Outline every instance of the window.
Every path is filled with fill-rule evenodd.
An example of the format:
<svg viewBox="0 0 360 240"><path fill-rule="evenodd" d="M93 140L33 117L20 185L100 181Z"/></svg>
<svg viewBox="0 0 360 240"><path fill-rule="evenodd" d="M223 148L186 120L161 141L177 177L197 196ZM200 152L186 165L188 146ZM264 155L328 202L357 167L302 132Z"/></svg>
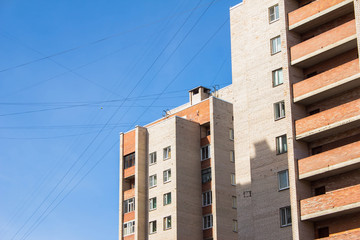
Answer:
<svg viewBox="0 0 360 240"><path fill-rule="evenodd" d="M280 69L274 70L272 73L273 87L275 87L279 85L283 84L283 71L281 67Z"/></svg>
<svg viewBox="0 0 360 240"><path fill-rule="evenodd" d="M203 216L203 230L207 229L212 228L213 224L213 216L211 215L207 215Z"/></svg>
<svg viewBox="0 0 360 240"><path fill-rule="evenodd" d="M205 183L211 181L211 168L207 168L207 169L202 170L202 183Z"/></svg>
<svg viewBox="0 0 360 240"><path fill-rule="evenodd" d="M290 226L292 222L291 217L291 209L289 205L288 207L280 208L280 215L281 227L283 227Z"/></svg>
<svg viewBox="0 0 360 240"><path fill-rule="evenodd" d="M206 130L206 136L212 135L211 134L210 127L207 127Z"/></svg>
<svg viewBox="0 0 360 240"><path fill-rule="evenodd" d="M269 8L269 22L271 23L279 19L279 6L277 5L275 5Z"/></svg>
<svg viewBox="0 0 360 240"><path fill-rule="evenodd" d="M149 201L149 210L155 210L157 207L157 199L155 196L153 199L152 197Z"/></svg>
<svg viewBox="0 0 360 240"><path fill-rule="evenodd" d="M164 206L170 204L171 204L171 192L164 194L163 197L163 204Z"/></svg>
<svg viewBox="0 0 360 240"><path fill-rule="evenodd" d="M150 187L155 187L157 184L157 175L156 174L149 177L149 187L152 188Z"/></svg>
<svg viewBox="0 0 360 240"><path fill-rule="evenodd" d="M288 170L286 170L278 172L278 176L279 190L281 190L288 189L289 187L289 181L288 174Z"/></svg>
<svg viewBox="0 0 360 240"><path fill-rule="evenodd" d="M171 216L168 216L164 218L164 230L170 229L171 227Z"/></svg>
<svg viewBox="0 0 360 240"><path fill-rule="evenodd" d="M283 136L276 137L276 150L277 154L282 154L287 152L287 139L286 135L281 135Z"/></svg>
<svg viewBox="0 0 360 240"><path fill-rule="evenodd" d="M236 182L235 175L233 172L231 175L231 185L236 185Z"/></svg>
<svg viewBox="0 0 360 240"><path fill-rule="evenodd" d="M234 140L234 131L231 127L231 129L229 129L229 138L230 140Z"/></svg>
<svg viewBox="0 0 360 240"><path fill-rule="evenodd" d="M233 150L231 150L230 153L230 162L233 162L234 164L235 160L235 154Z"/></svg>
<svg viewBox="0 0 360 240"><path fill-rule="evenodd" d="M152 234L157 232L157 222L156 221L152 221L150 222L149 223L149 233Z"/></svg>
<svg viewBox="0 0 360 240"><path fill-rule="evenodd" d="M274 106L274 110L275 120L277 120L281 119L285 117L285 106L284 101L280 101L282 102L275 103Z"/></svg>
<svg viewBox="0 0 360 240"><path fill-rule="evenodd" d="M237 208L237 197L236 196L232 196L232 208L235 209Z"/></svg>
<svg viewBox="0 0 360 240"><path fill-rule="evenodd" d="M170 146L163 149L163 159L165 160L171 158L171 147Z"/></svg>
<svg viewBox="0 0 360 240"><path fill-rule="evenodd" d="M163 171L163 182L166 183L171 181L171 169L170 169Z"/></svg>
<svg viewBox="0 0 360 240"><path fill-rule="evenodd" d="M212 204L212 191L208 191L203 193L202 194L202 205L203 207L208 206Z"/></svg>
<svg viewBox="0 0 360 240"><path fill-rule="evenodd" d="M157 161L157 157L156 152L152 152L151 154L150 152L149 159L149 164L152 165L156 163Z"/></svg>
<svg viewBox="0 0 360 240"><path fill-rule="evenodd" d="M126 213L131 212L135 210L135 198L130 198L132 199L125 200L124 203L124 213Z"/></svg>
<svg viewBox="0 0 360 240"><path fill-rule="evenodd" d="M280 36L278 36L270 40L271 44L271 53L272 55L277 53L281 51L281 40Z"/></svg>
<svg viewBox="0 0 360 240"><path fill-rule="evenodd" d="M123 235L126 236L132 234L134 234L135 230L135 221L129 221L131 222L127 222L123 224Z"/></svg>
<svg viewBox="0 0 360 240"><path fill-rule="evenodd" d="M210 145L208 145L201 148L201 160L205 160L210 158L211 157L210 152Z"/></svg>
<svg viewBox="0 0 360 240"><path fill-rule="evenodd" d="M124 156L124 169L130 168L131 167L135 165L135 153L134 153Z"/></svg>
<svg viewBox="0 0 360 240"><path fill-rule="evenodd" d="M234 219L233 222L233 232L238 232L238 224L237 220Z"/></svg>

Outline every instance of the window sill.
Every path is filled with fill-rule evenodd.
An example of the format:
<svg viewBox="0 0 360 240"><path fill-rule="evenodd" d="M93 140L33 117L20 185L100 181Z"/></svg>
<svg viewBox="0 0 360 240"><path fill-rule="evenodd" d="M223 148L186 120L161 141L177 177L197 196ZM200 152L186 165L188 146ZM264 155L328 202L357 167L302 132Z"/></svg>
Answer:
<svg viewBox="0 0 360 240"><path fill-rule="evenodd" d="M285 119L285 115L284 117L280 117L274 120L274 121L278 121L284 119Z"/></svg>
<svg viewBox="0 0 360 240"><path fill-rule="evenodd" d="M151 189L157 187L157 185L153 186L150 186L149 189Z"/></svg>
<svg viewBox="0 0 360 240"><path fill-rule="evenodd" d="M281 189L277 190L280 192L283 191L288 190L291 188L289 187Z"/></svg>
<svg viewBox="0 0 360 240"><path fill-rule="evenodd" d="M168 228L165 228L164 231L172 229L170 228L172 227Z"/></svg>
<svg viewBox="0 0 360 240"><path fill-rule="evenodd" d="M280 155L285 154L288 152L286 151L287 152L277 153L276 154L276 155Z"/></svg>
<svg viewBox="0 0 360 240"><path fill-rule="evenodd" d="M150 232L149 235L156 234L158 232Z"/></svg>
<svg viewBox="0 0 360 240"><path fill-rule="evenodd" d="M157 210L157 208L153 208L155 209L149 209L149 212Z"/></svg>
<svg viewBox="0 0 360 240"><path fill-rule="evenodd" d="M163 161L165 161L171 159L171 157L167 158L164 158Z"/></svg>
<svg viewBox="0 0 360 240"><path fill-rule="evenodd" d="M211 157L207 157L209 158L201 159L201 161L205 161L211 159Z"/></svg>
<svg viewBox="0 0 360 240"><path fill-rule="evenodd" d="M202 229L205 230L206 230L214 228L213 227L212 225L211 227L205 228Z"/></svg>
<svg viewBox="0 0 360 240"><path fill-rule="evenodd" d="M279 53L281 53L281 51L279 51L275 53L271 53L271 56L273 56Z"/></svg>
<svg viewBox="0 0 360 240"><path fill-rule="evenodd" d="M287 227L292 226L292 224L288 224L286 225L282 225L279 227L283 228Z"/></svg>
<svg viewBox="0 0 360 240"><path fill-rule="evenodd" d="M279 21L281 19L279 18L274 20L273 20L268 23L271 24Z"/></svg>
<svg viewBox="0 0 360 240"><path fill-rule="evenodd" d="M149 166L155 165L157 162L153 163L150 163Z"/></svg>
<svg viewBox="0 0 360 240"><path fill-rule="evenodd" d="M283 83L282 83L275 85L273 83L273 88L283 85Z"/></svg>
<svg viewBox="0 0 360 240"><path fill-rule="evenodd" d="M210 204L206 205L202 205L202 207L207 207L212 205L213 204Z"/></svg>
<svg viewBox="0 0 360 240"><path fill-rule="evenodd" d="M163 182L163 184L170 183L172 181L170 180Z"/></svg>

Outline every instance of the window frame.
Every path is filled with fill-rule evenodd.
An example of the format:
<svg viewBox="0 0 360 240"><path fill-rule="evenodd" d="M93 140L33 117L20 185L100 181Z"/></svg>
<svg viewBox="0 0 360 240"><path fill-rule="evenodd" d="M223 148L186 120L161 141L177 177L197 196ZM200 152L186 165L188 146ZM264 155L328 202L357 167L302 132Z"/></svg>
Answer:
<svg viewBox="0 0 360 240"><path fill-rule="evenodd" d="M279 4L276 4L268 8L269 10L268 9L269 19L269 24L273 23L279 20L280 19ZM274 13L273 14L274 18L272 21L271 17L272 15L271 13L271 9L274 9Z"/></svg>
<svg viewBox="0 0 360 240"><path fill-rule="evenodd" d="M279 155L286 153L287 153L288 149L287 142L287 136L288 135L284 134L283 135L276 137L275 142L276 140L276 154ZM281 138L281 142L279 141Z"/></svg>
<svg viewBox="0 0 360 240"><path fill-rule="evenodd" d="M233 232L236 232L237 234L238 230L238 223L237 219L233 219Z"/></svg>
<svg viewBox="0 0 360 240"><path fill-rule="evenodd" d="M171 182L171 169L166 169L168 170L164 170L163 173L163 182L164 184L170 182ZM165 175L167 179L165 182Z"/></svg>
<svg viewBox="0 0 360 240"><path fill-rule="evenodd" d="M124 213L129 213L133 211L135 211L135 199L134 197L126 200L124 200L123 205L123 209Z"/></svg>
<svg viewBox="0 0 360 240"><path fill-rule="evenodd" d="M211 154L210 145L209 143L208 145L204 146L201 147L201 161L203 161L211 158ZM204 153L203 149L208 149L206 150L205 151L205 155L204 157Z"/></svg>
<svg viewBox="0 0 360 240"><path fill-rule="evenodd" d="M232 186L236 186L236 178L235 173L231 173L231 184Z"/></svg>
<svg viewBox="0 0 360 240"><path fill-rule="evenodd" d="M237 209L237 196L232 196L232 207L233 209Z"/></svg>
<svg viewBox="0 0 360 240"><path fill-rule="evenodd" d="M135 220L133 220L123 223L123 236L127 236L135 234ZM128 229L128 228L131 230L126 230L124 229ZM127 227L125 228L125 225L127 225Z"/></svg>
<svg viewBox="0 0 360 240"><path fill-rule="evenodd" d="M292 225L291 212L291 207L289 206L285 207L283 207L279 209L280 215L280 227L287 227ZM284 217L285 222L283 224L283 215ZM290 219L290 222L288 222L288 219ZM284 216L283 214L284 212Z"/></svg>
<svg viewBox="0 0 360 240"><path fill-rule="evenodd" d="M169 216L167 216L163 218L163 227L164 231L167 230L171 229L172 227L172 220L171 215ZM168 226L168 221L166 220L170 220L170 226Z"/></svg>
<svg viewBox="0 0 360 240"><path fill-rule="evenodd" d="M155 219L154 221L150 221L149 224L149 234L155 234L157 231L157 222ZM154 229L154 225L155 227L155 231L153 231Z"/></svg>
<svg viewBox="0 0 360 240"><path fill-rule="evenodd" d="M153 188L157 186L157 174L152 174L154 175L149 176L149 188ZM151 180L153 176L154 180L153 181ZM151 185L152 181L154 184L155 185Z"/></svg>
<svg viewBox="0 0 360 240"><path fill-rule="evenodd" d="M274 110L274 117L275 121L282 119L286 117L285 107L285 103L283 99L282 101L277 102L273 104ZM279 115L278 117L277 115L277 109L278 111ZM280 107L282 106L283 108Z"/></svg>
<svg viewBox="0 0 360 240"><path fill-rule="evenodd" d="M203 230L205 230L213 228L213 215L211 214L206 214L208 215L203 215ZM208 218L209 221L208 222L206 218ZM209 223L209 226L206 225Z"/></svg>
<svg viewBox="0 0 360 240"><path fill-rule="evenodd" d="M202 207L204 207L212 205L212 192L210 189L209 191L203 192L202 195Z"/></svg>
<svg viewBox="0 0 360 240"><path fill-rule="evenodd" d="M163 206L164 206L168 205L172 203L172 199L171 192L170 192L163 194Z"/></svg>
<svg viewBox="0 0 360 240"><path fill-rule="evenodd" d="M235 151L234 150L230 150L230 162L235 163Z"/></svg>
<svg viewBox="0 0 360 240"><path fill-rule="evenodd" d="M232 142L234 139L234 130L235 129L231 128L229 130L229 138Z"/></svg>
<svg viewBox="0 0 360 240"><path fill-rule="evenodd" d="M201 174L202 184L212 181L212 176L211 167L204 169L201 170ZM207 175L208 175L206 179L206 181L204 181L204 176L206 174ZM205 173L204 175L204 171Z"/></svg>
<svg viewBox="0 0 360 240"><path fill-rule="evenodd" d="M278 183L279 191L285 190L290 188L289 179L289 174L288 169L280 171L278 173ZM281 187L281 179L280 175L284 173L286 173L287 186L285 187Z"/></svg>
<svg viewBox="0 0 360 240"><path fill-rule="evenodd" d="M273 87L276 87L282 85L284 83L283 74L283 68L279 68L272 71L272 79ZM280 81L281 79L281 83ZM280 76L282 77L279 77Z"/></svg>
<svg viewBox="0 0 360 240"><path fill-rule="evenodd" d="M150 166L156 164L157 162L157 152L155 151L149 154L149 164Z"/></svg>
<svg viewBox="0 0 360 240"><path fill-rule="evenodd" d="M157 209L157 197L152 197L154 198L150 198L149 201L149 211L152 211ZM153 207L154 206L156 207Z"/></svg>
<svg viewBox="0 0 360 240"><path fill-rule="evenodd" d="M279 35L275 37L270 39L270 49L271 55L274 55L282 51L281 46L281 36ZM275 45L273 43L276 39L276 49L272 47ZM277 51L274 51L275 50Z"/></svg>
<svg viewBox="0 0 360 240"><path fill-rule="evenodd" d="M167 160L171 158L171 146L170 146L163 148L163 160Z"/></svg>
<svg viewBox="0 0 360 240"><path fill-rule="evenodd" d="M124 170L132 167L135 166L135 152L128 154L123 157L123 159L124 167L123 165Z"/></svg>

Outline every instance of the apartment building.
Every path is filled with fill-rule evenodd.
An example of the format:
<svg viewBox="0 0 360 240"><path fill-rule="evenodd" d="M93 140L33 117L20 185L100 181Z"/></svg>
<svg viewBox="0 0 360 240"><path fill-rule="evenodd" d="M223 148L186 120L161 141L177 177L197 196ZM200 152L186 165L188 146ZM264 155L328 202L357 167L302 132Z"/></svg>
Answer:
<svg viewBox="0 0 360 240"><path fill-rule="evenodd" d="M210 95L210 90L201 86L189 91L189 103L169 111L165 117L145 126L137 126L134 130L120 134L120 175L119 240L142 240L147 239L152 240L222 239L237 240L237 205L235 179L234 135L233 126L233 107L230 101L232 97L231 86L216 93L216 97Z"/></svg>
<svg viewBox="0 0 360 240"><path fill-rule="evenodd" d="M238 205L238 239L272 239L276 240L301 239L360 239L360 71L359 65L360 15L360 4L358 0L245 0L230 9L231 21L232 67L233 72L234 114L237 195Z"/></svg>

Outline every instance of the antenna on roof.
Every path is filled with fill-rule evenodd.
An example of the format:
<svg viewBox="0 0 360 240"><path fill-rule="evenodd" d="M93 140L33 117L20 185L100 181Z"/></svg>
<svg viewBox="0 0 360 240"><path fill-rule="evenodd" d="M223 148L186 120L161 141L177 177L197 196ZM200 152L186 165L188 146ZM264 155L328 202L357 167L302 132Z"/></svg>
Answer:
<svg viewBox="0 0 360 240"><path fill-rule="evenodd" d="M213 92L212 90L212 96L218 97L217 94L217 92L219 89L220 88L219 85L215 85L211 87L213 88Z"/></svg>
<svg viewBox="0 0 360 240"><path fill-rule="evenodd" d="M169 116L170 114L170 110L168 109L164 109L166 110L163 110L162 116L165 117Z"/></svg>

